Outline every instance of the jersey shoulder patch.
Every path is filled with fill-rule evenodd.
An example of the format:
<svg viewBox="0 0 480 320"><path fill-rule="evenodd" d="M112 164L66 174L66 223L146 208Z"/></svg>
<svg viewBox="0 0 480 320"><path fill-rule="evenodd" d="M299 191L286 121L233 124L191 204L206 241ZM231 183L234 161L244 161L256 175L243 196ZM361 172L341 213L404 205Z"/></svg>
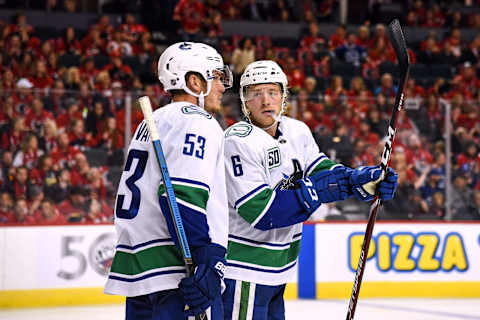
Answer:
<svg viewBox="0 0 480 320"><path fill-rule="evenodd" d="M182 113L187 115L192 114L198 114L204 116L209 119L213 118L211 117L213 116L203 109L197 106L193 105L187 105L180 108Z"/></svg>
<svg viewBox="0 0 480 320"><path fill-rule="evenodd" d="M225 138L232 136L246 137L247 136L252 132L252 128L253 128L251 124L245 122L241 122L236 124L235 124L227 129L225 132Z"/></svg>

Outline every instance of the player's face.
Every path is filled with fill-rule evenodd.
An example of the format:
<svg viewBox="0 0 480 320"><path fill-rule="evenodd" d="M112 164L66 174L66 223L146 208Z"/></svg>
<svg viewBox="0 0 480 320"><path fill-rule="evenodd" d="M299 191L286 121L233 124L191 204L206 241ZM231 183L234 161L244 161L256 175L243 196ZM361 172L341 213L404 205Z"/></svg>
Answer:
<svg viewBox="0 0 480 320"><path fill-rule="evenodd" d="M220 72L215 74L215 79L212 80L211 85L211 90L208 96L205 97L205 105L204 107L207 112L211 113L215 113L221 111L221 106L223 94L225 91L225 87L223 81L222 75Z"/></svg>
<svg viewBox="0 0 480 320"><path fill-rule="evenodd" d="M247 110L250 112L249 117L252 123L262 128L270 127L275 121L275 116L279 115L281 111L282 101L282 91L280 85L272 83L268 84L261 84L249 86L246 91L245 98Z"/></svg>

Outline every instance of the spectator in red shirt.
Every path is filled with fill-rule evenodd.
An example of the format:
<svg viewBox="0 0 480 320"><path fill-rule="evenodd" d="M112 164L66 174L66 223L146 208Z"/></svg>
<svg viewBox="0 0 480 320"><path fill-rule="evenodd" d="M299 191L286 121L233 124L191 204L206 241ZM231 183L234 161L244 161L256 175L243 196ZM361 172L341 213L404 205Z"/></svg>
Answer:
<svg viewBox="0 0 480 320"><path fill-rule="evenodd" d="M134 134L137 127L143 120L143 114L138 105L139 104L135 104L132 106L131 121L131 132L132 136ZM125 131L126 117L126 109L124 108L117 112L116 112L115 116L117 120L116 122L118 128L123 135ZM159 104L152 103L153 106L157 106ZM152 101L153 100L150 96L150 100ZM145 95L149 96L151 95L147 94Z"/></svg>
<svg viewBox="0 0 480 320"><path fill-rule="evenodd" d="M65 103L68 103L68 107L67 112L60 115L56 118L56 124L60 132L64 132L68 130L72 126L74 121L77 120L82 120L83 118L81 111L79 109L78 104L75 100L70 100Z"/></svg>
<svg viewBox="0 0 480 320"><path fill-rule="evenodd" d="M55 205L52 200L46 198L41 201L40 207L34 214L37 224L42 225L63 225L68 223L64 215L62 215Z"/></svg>
<svg viewBox="0 0 480 320"><path fill-rule="evenodd" d="M16 200L20 197L26 197L31 191L31 186L28 180L28 168L24 166L21 166L16 168L14 180L7 186L8 190L13 196Z"/></svg>
<svg viewBox="0 0 480 320"><path fill-rule="evenodd" d="M69 131L69 138L70 144L71 146L75 146L83 150L83 148L92 145L92 140L91 142L92 137L91 133L87 132L85 132L85 124L83 120L84 119L75 119L72 123L72 125Z"/></svg>
<svg viewBox="0 0 480 320"><path fill-rule="evenodd" d="M106 43L104 38L102 38L101 33L95 26L90 29L88 35L81 41L83 54L89 57L94 56L98 54L105 54L105 49Z"/></svg>
<svg viewBox="0 0 480 320"><path fill-rule="evenodd" d="M462 67L459 75L455 76L454 82L458 84L462 93L468 94L469 98L473 98L474 94L480 89L480 80L478 80L476 75L475 70L470 62L465 62Z"/></svg>
<svg viewBox="0 0 480 320"><path fill-rule="evenodd" d="M346 29L344 25L339 25L336 30L334 34L330 37L329 42L329 49L333 51L336 48L345 44L346 42Z"/></svg>
<svg viewBox="0 0 480 320"><path fill-rule="evenodd" d="M147 59L155 54L155 48L151 41L151 36L150 32L146 32L142 34L134 47L134 55L139 57L139 59L143 59L147 60Z"/></svg>
<svg viewBox="0 0 480 320"><path fill-rule="evenodd" d="M113 33L111 40L108 42L106 48L107 54L111 55L125 56L129 56L133 55L133 48L131 44L125 39L123 32L121 29L116 29Z"/></svg>
<svg viewBox="0 0 480 320"><path fill-rule="evenodd" d="M287 77L290 88L293 92L298 92L304 85L305 77L303 71L298 67L294 58L290 56L286 59L285 72L285 73Z"/></svg>
<svg viewBox="0 0 480 320"><path fill-rule="evenodd" d="M57 179L56 172L53 161L53 159L49 154L42 156L39 161L38 167L39 168L35 169L38 173L37 173L41 180L44 187L50 187L57 183Z"/></svg>
<svg viewBox="0 0 480 320"><path fill-rule="evenodd" d="M74 165L71 170L71 184L74 186L79 185L84 186L88 184L88 175L90 170L90 166L86 157L83 153L79 153L75 155L75 161Z"/></svg>
<svg viewBox="0 0 480 320"><path fill-rule="evenodd" d="M148 29L142 24L136 22L135 19L134 15L128 12L125 16L125 23L120 26L124 33L124 36L127 41L131 43L135 43L143 34L148 32Z"/></svg>
<svg viewBox="0 0 480 320"><path fill-rule="evenodd" d="M3 75L1 79L0 80L0 89L4 90L4 91L8 90L12 90L16 88L15 77L11 69L6 69L3 73Z"/></svg>
<svg viewBox="0 0 480 320"><path fill-rule="evenodd" d="M117 121L115 117L108 117L106 120L104 129L99 132L97 137L95 140L95 147L105 148L109 157L109 165L122 165L123 160L124 135L117 127Z"/></svg>
<svg viewBox="0 0 480 320"><path fill-rule="evenodd" d="M90 168L89 172L87 174L88 186L91 195L93 194L95 195L95 199L103 201L106 199L106 189L104 184L102 175L101 171L97 168Z"/></svg>
<svg viewBox="0 0 480 320"><path fill-rule="evenodd" d="M34 71L33 76L28 79L33 83L33 84L35 88L40 89L50 88L53 86L54 82L52 78L48 75L46 66L45 61L41 60L37 60L35 63L35 67Z"/></svg>
<svg viewBox="0 0 480 320"><path fill-rule="evenodd" d="M110 18L108 15L104 14L99 19L98 23L91 27L97 30L102 34L103 34L107 37L109 37L113 31L114 29L112 25L110 23Z"/></svg>
<svg viewBox="0 0 480 320"><path fill-rule="evenodd" d="M29 213L28 205L26 200L25 197L19 197L16 201L13 213L14 215L14 219L13 223L15 224L22 225L32 225L36 223L35 218L31 215Z"/></svg>
<svg viewBox="0 0 480 320"><path fill-rule="evenodd" d="M26 111L29 105L30 106L33 99L32 91L33 89L33 83L26 78L22 78L17 81L16 85L17 89L15 96L14 94L15 104L15 112L21 114L25 114Z"/></svg>
<svg viewBox="0 0 480 320"><path fill-rule="evenodd" d="M83 84L84 82L88 90L88 85L93 84L94 79L100 71L95 67L94 61L92 57L85 57L82 61L80 68L80 75ZM79 88L82 89L82 87Z"/></svg>
<svg viewBox="0 0 480 320"><path fill-rule="evenodd" d="M425 97L425 93L424 89L420 86L416 84L416 82L414 78L409 78L406 87L405 97L406 96L409 98L421 98Z"/></svg>
<svg viewBox="0 0 480 320"><path fill-rule="evenodd" d="M11 33L20 33L25 32L30 35L31 34L32 34L34 30L32 26L28 24L26 15L23 13L18 13L15 18L15 23L8 26L4 32L6 36L7 35Z"/></svg>
<svg viewBox="0 0 480 320"><path fill-rule="evenodd" d="M74 158L76 154L80 153L80 150L77 148L69 145L69 138L67 132L59 133L58 140L58 146L52 150L51 155L54 161L54 164L60 168L64 168L71 167L74 162Z"/></svg>
<svg viewBox="0 0 480 320"><path fill-rule="evenodd" d="M364 166L368 166L375 165L374 161L374 157L372 155L368 150L368 146L364 140L360 139L354 141L354 155L352 161L352 167Z"/></svg>
<svg viewBox="0 0 480 320"><path fill-rule="evenodd" d="M370 123L366 120L361 120L360 125L356 131L355 129L354 137L353 135L354 140L362 140L366 142L368 144L372 146L376 146L379 142L379 135L373 131L371 130Z"/></svg>
<svg viewBox="0 0 480 320"><path fill-rule="evenodd" d="M0 190L2 190L13 180L15 173L15 168L13 165L13 159L12 152L8 151L4 151L2 154L2 159L0 165Z"/></svg>
<svg viewBox="0 0 480 320"><path fill-rule="evenodd" d="M427 166L432 164L433 158L429 151L423 146L420 139L418 135L412 134L408 137L407 146L407 162L413 164L413 167L416 172L419 173L423 172Z"/></svg>
<svg viewBox="0 0 480 320"><path fill-rule="evenodd" d="M39 51L38 49L35 55L35 61L41 60L43 61L47 61L47 59L50 53L55 52L54 49L55 51L54 43L55 43L53 39L49 39L41 43L41 44Z"/></svg>
<svg viewBox="0 0 480 320"><path fill-rule="evenodd" d="M418 18L415 11L409 11L407 15L406 24L407 26L412 27L418 27Z"/></svg>
<svg viewBox="0 0 480 320"><path fill-rule="evenodd" d="M375 27L375 33L371 39L370 42L370 48L375 47L380 38L381 39L382 39L384 44L386 48L391 49L391 47L389 39L386 33L386 30L385 25L381 24L377 24Z"/></svg>
<svg viewBox="0 0 480 320"><path fill-rule="evenodd" d="M210 14L206 24L205 27L205 33L207 37L206 42L217 46L220 39L223 35L222 20L222 14L217 10L212 10L211 14Z"/></svg>
<svg viewBox="0 0 480 320"><path fill-rule="evenodd" d="M333 76L331 80L331 84L330 87L325 90L324 94L325 102L328 107L333 106L339 105L345 103L347 99L347 90L344 88L343 83L343 79L339 76Z"/></svg>
<svg viewBox="0 0 480 320"><path fill-rule="evenodd" d="M15 61L20 61L25 49L19 34L17 33L13 33L8 36L9 37L8 42L7 42L5 47L8 58L9 57Z"/></svg>
<svg viewBox="0 0 480 320"><path fill-rule="evenodd" d="M316 44L319 39L321 39L321 41L325 41L323 37L319 35L319 28L317 23L312 21L309 25L309 31L308 35L304 36L300 43L301 48L307 48L312 51L316 49Z"/></svg>
<svg viewBox="0 0 480 320"><path fill-rule="evenodd" d="M7 130L10 125L17 116L17 115L14 110L14 100L12 96L7 96L3 102L2 100L2 107L0 110L0 132Z"/></svg>
<svg viewBox="0 0 480 320"><path fill-rule="evenodd" d="M80 186L72 186L69 191L69 197L58 205L57 207L60 213L66 218L68 222L82 222L87 214L89 208L88 199L88 192L85 187L78 185Z"/></svg>
<svg viewBox="0 0 480 320"><path fill-rule="evenodd" d="M42 135L44 127L44 121L47 119L53 119L53 115L48 111L44 110L44 106L42 101L38 98L34 98L32 102L32 107L27 113L25 119L25 124L27 127L38 135Z"/></svg>
<svg viewBox="0 0 480 320"><path fill-rule="evenodd" d="M480 155L476 143L472 141L468 141L463 148L463 153L459 154L456 160L456 167L461 168L465 171L473 171L476 169L480 168Z"/></svg>
<svg viewBox="0 0 480 320"><path fill-rule="evenodd" d="M441 24L439 24L438 20L435 19L435 15L432 9L428 9L425 14L425 19L422 25L423 28L437 28L441 27Z"/></svg>
<svg viewBox="0 0 480 320"><path fill-rule="evenodd" d="M442 9L438 3L434 3L432 7L433 14L434 16L434 20L437 25L441 27L444 26L445 22L445 15L442 10Z"/></svg>
<svg viewBox="0 0 480 320"><path fill-rule="evenodd" d="M460 57L461 53L461 40L462 42L461 36L461 32L459 28L453 28L451 32L451 35L444 42L450 44L450 49L452 53L453 53L455 57Z"/></svg>
<svg viewBox="0 0 480 320"><path fill-rule="evenodd" d="M81 46L80 42L76 39L75 29L72 27L67 27L63 36L57 39L55 47L57 52L60 54L68 53L67 54L77 55L81 54Z"/></svg>
<svg viewBox="0 0 480 320"><path fill-rule="evenodd" d="M183 36L183 40L188 41L197 41L198 36L202 26L202 22L205 17L205 13L204 6L201 1L197 0L180 0L175 7L173 16L173 20L180 22L182 26Z"/></svg>
<svg viewBox="0 0 480 320"><path fill-rule="evenodd" d="M103 70L97 75L95 85L95 89L105 97L110 97L112 94L111 86L112 82L109 72L105 70Z"/></svg>
<svg viewBox="0 0 480 320"><path fill-rule="evenodd" d="M364 25L363 25L359 27L357 33L357 37L356 44L366 49L367 49L370 43L370 32L368 27Z"/></svg>
<svg viewBox="0 0 480 320"><path fill-rule="evenodd" d="M22 143L21 150L15 154L13 162L14 167L25 166L29 169L36 167L39 158L44 154L43 150L38 148L38 138L33 134L29 134L31 135L26 136Z"/></svg>
<svg viewBox="0 0 480 320"><path fill-rule="evenodd" d="M14 208L14 203L11 194L6 191L2 191L0 194L0 224L7 223L11 223L14 221L14 217L12 213Z"/></svg>
<svg viewBox="0 0 480 320"><path fill-rule="evenodd" d="M111 216L110 211L113 211L110 209L109 211L109 209L103 201L92 198L91 203L89 207L89 209L83 221L81 222L88 224L95 224L111 222L110 218Z"/></svg>
<svg viewBox="0 0 480 320"><path fill-rule="evenodd" d="M3 150L8 150L13 152L17 151L20 147L21 143L23 140L27 131L24 125L24 117L18 117L13 120L13 125L11 130L3 133L2 136L2 142L1 140Z"/></svg>

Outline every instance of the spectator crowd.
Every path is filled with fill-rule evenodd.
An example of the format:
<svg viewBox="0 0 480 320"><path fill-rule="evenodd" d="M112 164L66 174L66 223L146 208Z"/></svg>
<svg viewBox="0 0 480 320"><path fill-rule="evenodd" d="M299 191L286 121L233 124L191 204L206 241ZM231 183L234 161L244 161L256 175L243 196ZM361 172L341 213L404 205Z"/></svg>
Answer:
<svg viewBox="0 0 480 320"><path fill-rule="evenodd" d="M71 27L53 37L41 33L28 23L26 15L19 13L11 24L0 20L0 224L112 223L117 182L122 171L125 136L131 135L144 116L134 102L140 94L149 96L153 105L160 107L169 102L169 96L161 87L155 76L155 64L163 46L153 43L150 30L131 14L126 14L121 24L114 25L106 14L85 31ZM354 29L339 24L333 34L323 34L319 22L330 20L336 1L303 1L301 11L295 11L287 1L253 1L179 0L171 18L179 23L178 39L203 41L216 47L234 72L237 88L239 77L249 63L259 59L273 59L282 66L288 77L290 89L289 115L302 120L309 126L321 150L334 160L353 167L378 164L396 92L396 58L383 25L361 25ZM406 111L400 113L391 165L399 175L399 185L395 198L387 203L379 218L390 219L480 219L480 71L480 33L468 42L462 38L462 28L480 29L480 15L446 11L441 5L414 0L403 24L418 28L449 28L447 33L432 32L420 43L409 43L409 54L412 62L411 75L406 88ZM249 38L241 35L223 36L222 21L236 19L259 21L302 21L306 27L299 40L276 39L263 35ZM216 115L225 128L241 119L238 95L233 90L226 95L223 112ZM363 204L352 201L327 206L327 214L343 217L365 217ZM447 160L452 162L452 217L446 217L445 193ZM445 110L448 103L451 107L452 136L445 137ZM446 138L451 139L452 153L450 160L445 153ZM127 110L131 107L130 122L127 126Z"/></svg>

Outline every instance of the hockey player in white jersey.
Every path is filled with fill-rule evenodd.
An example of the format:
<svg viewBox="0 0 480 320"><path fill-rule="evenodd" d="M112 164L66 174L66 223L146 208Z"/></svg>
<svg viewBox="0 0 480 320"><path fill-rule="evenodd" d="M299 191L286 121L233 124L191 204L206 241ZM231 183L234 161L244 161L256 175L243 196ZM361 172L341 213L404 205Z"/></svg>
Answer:
<svg viewBox="0 0 480 320"><path fill-rule="evenodd" d="M176 320L199 314L206 310L210 320L223 319L221 292L228 232L228 213L225 180L223 131L212 114L220 110L223 92L232 85L231 71L223 64L222 58L214 48L201 43L184 42L172 45L165 50L158 61L158 76L165 89L172 94L172 102L154 112L153 116L157 126L172 183L195 266L195 274L186 279L186 270L169 209L159 167L145 120L138 126L130 144L124 170L119 185L115 208L115 221L118 237L116 251L105 288L106 293L126 296L126 320Z"/></svg>
<svg viewBox="0 0 480 320"><path fill-rule="evenodd" d="M385 200L392 198L396 185L396 175L391 169L385 181L381 182L379 167L365 167L354 170L336 163L320 152L308 127L302 122L282 115L286 104L287 92L287 77L275 61L257 61L248 65L240 80L240 95L243 111L248 120L236 123L225 131L225 164L230 221L225 280L227 287L223 295L225 319L284 319L284 306L283 295L286 283L291 279L297 261L302 233L302 224L321 204L343 200L353 195L364 201L373 199L376 186L381 198Z"/></svg>

